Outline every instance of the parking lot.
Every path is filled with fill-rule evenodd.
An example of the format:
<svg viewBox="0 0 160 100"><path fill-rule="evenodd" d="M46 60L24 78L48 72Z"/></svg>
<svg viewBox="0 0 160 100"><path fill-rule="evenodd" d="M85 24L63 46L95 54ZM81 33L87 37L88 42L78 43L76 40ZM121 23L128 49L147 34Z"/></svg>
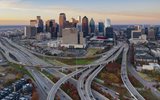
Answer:
<svg viewBox="0 0 160 100"><path fill-rule="evenodd" d="M27 79L21 78L23 79L18 80L14 82L10 85L6 87L1 89L0 92L0 100L31 100L32 89L32 85L27 82Z"/></svg>

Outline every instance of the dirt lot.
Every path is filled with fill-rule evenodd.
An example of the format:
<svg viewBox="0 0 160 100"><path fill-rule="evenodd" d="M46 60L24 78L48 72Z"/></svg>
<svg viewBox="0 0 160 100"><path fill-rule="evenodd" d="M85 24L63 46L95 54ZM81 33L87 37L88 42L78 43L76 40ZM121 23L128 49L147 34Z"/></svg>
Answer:
<svg viewBox="0 0 160 100"><path fill-rule="evenodd" d="M0 88L1 88L6 84L11 81L15 80L16 78L16 74L14 73L8 73L8 71L9 65L8 67L4 67L0 66L0 81L1 79L0 84Z"/></svg>

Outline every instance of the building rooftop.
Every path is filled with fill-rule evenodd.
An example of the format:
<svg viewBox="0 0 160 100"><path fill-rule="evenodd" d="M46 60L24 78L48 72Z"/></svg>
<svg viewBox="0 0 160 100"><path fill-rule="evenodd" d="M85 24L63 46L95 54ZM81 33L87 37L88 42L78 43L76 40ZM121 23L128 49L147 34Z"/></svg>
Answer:
<svg viewBox="0 0 160 100"><path fill-rule="evenodd" d="M157 59L145 51L141 50L136 50L135 53L135 58L138 59Z"/></svg>

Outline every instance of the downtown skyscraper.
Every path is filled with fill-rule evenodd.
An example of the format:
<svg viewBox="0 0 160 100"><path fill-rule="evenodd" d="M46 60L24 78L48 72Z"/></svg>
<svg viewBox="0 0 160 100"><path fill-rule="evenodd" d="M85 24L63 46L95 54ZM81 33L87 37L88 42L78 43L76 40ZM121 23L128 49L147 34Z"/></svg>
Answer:
<svg viewBox="0 0 160 100"><path fill-rule="evenodd" d="M111 25L111 20L110 19L106 19L105 24L105 36L108 38L113 39L114 37L114 36L113 33L114 35L113 28Z"/></svg>
<svg viewBox="0 0 160 100"><path fill-rule="evenodd" d="M93 18L91 18L89 26L90 28L90 33L95 33L95 20L94 22Z"/></svg>
<svg viewBox="0 0 160 100"><path fill-rule="evenodd" d="M45 32L44 31L44 23L42 19L41 20L41 16L37 16L37 33Z"/></svg>
<svg viewBox="0 0 160 100"><path fill-rule="evenodd" d="M59 18L59 37L62 37L62 29L66 28L65 27L66 21L66 17L65 13L60 13Z"/></svg>
<svg viewBox="0 0 160 100"><path fill-rule="evenodd" d="M52 39L56 39L58 37L58 33L57 35L59 27L57 23L56 24L55 20L48 20L46 23L46 32L50 32L51 33L51 37Z"/></svg>
<svg viewBox="0 0 160 100"><path fill-rule="evenodd" d="M82 20L82 27L83 37L84 37L88 36L89 30L88 23L88 19L85 15Z"/></svg>

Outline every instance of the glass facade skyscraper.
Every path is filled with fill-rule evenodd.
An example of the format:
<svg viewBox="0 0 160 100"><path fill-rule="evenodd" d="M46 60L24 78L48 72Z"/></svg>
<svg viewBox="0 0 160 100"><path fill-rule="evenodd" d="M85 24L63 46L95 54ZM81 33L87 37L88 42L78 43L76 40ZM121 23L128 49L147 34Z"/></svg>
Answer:
<svg viewBox="0 0 160 100"><path fill-rule="evenodd" d="M160 31L159 27L155 27L155 30L156 40L160 40Z"/></svg>
<svg viewBox="0 0 160 100"><path fill-rule="evenodd" d="M46 23L46 32L50 32L51 33L51 37L52 39L56 39L58 36L57 32L58 34L58 24L54 21L56 20L48 20Z"/></svg>
<svg viewBox="0 0 160 100"><path fill-rule="evenodd" d="M43 21L40 16L37 16L37 33L45 32L44 31L44 25Z"/></svg>
<svg viewBox="0 0 160 100"><path fill-rule="evenodd" d="M104 33L104 23L103 22L99 22L98 25L98 30L100 33Z"/></svg>
<svg viewBox="0 0 160 100"><path fill-rule="evenodd" d="M94 22L93 18L91 18L89 26L90 26L90 33L95 33L95 20Z"/></svg>
<svg viewBox="0 0 160 100"><path fill-rule="evenodd" d="M105 27L111 27L111 20L110 19L106 19L105 23Z"/></svg>
<svg viewBox="0 0 160 100"><path fill-rule="evenodd" d="M66 21L66 17L65 13L60 13L59 20L59 37L62 37L62 29L66 28L65 27Z"/></svg>
<svg viewBox="0 0 160 100"><path fill-rule="evenodd" d="M83 37L84 37L88 36L89 30L88 23L88 19L85 15L82 20L82 27Z"/></svg>
<svg viewBox="0 0 160 100"><path fill-rule="evenodd" d="M107 27L106 29L105 27L105 32L106 32L105 36L108 38L114 38L113 33L113 28L111 27Z"/></svg>

